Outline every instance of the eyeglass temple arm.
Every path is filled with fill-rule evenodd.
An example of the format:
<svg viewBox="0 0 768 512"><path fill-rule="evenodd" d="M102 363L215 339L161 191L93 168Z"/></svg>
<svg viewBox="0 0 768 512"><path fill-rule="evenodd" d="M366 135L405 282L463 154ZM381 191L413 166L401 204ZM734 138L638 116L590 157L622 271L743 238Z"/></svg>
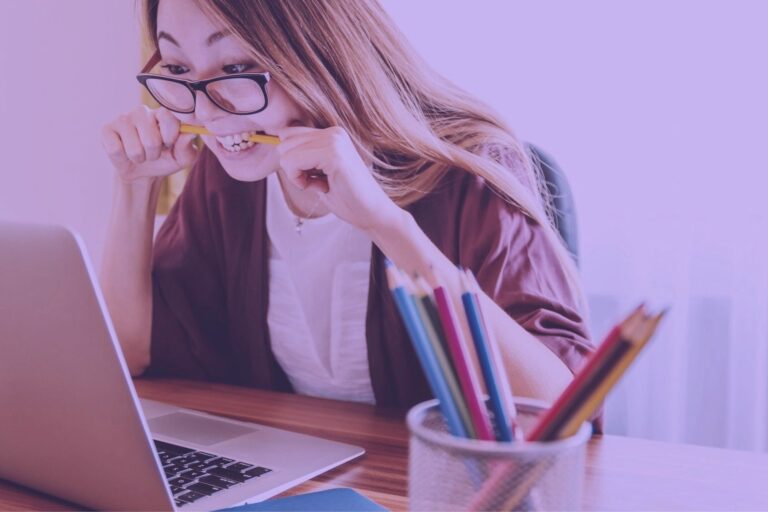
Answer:
<svg viewBox="0 0 768 512"><path fill-rule="evenodd" d="M146 73L154 67L161 59L160 52L156 49L152 55L149 60L142 69L140 73Z"/></svg>

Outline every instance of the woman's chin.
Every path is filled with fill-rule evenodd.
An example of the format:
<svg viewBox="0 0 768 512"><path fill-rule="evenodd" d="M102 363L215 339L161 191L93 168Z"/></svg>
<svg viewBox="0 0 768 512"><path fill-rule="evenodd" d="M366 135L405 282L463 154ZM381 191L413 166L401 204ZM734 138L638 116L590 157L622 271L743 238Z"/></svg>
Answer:
<svg viewBox="0 0 768 512"><path fill-rule="evenodd" d="M239 165L237 169L232 166L223 165L225 172L234 180L245 182L252 182L261 180L268 176L273 171L265 169L266 170L254 169L253 167L247 168L241 168Z"/></svg>

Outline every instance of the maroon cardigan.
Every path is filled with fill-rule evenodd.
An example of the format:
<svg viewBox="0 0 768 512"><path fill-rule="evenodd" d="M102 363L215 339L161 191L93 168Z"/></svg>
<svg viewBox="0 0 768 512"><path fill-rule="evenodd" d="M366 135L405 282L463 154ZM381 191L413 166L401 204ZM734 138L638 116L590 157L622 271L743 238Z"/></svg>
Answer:
<svg viewBox="0 0 768 512"><path fill-rule="evenodd" d="M266 228L266 180L242 183L228 176L212 153L205 148L196 163L181 194L155 238L153 262L153 309L150 374L215 381L287 392L292 391L291 384L272 353L267 320L269 290L268 239ZM473 270L483 290L520 324L550 349L574 372L593 349L583 317L568 286L560 263L542 228L500 198L481 179L460 170L450 170L431 193L407 208L424 232L451 261ZM371 379L377 405L404 408L433 397L387 286L381 250L373 245L366 325L366 336Z"/></svg>

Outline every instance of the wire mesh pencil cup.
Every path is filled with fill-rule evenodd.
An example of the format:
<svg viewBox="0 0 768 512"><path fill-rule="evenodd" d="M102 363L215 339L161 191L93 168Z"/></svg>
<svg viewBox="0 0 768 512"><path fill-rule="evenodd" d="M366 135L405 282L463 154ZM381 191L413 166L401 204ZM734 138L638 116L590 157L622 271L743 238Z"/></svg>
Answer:
<svg viewBox="0 0 768 512"><path fill-rule="evenodd" d="M565 439L545 443L520 441L509 443L456 438L449 433L436 399L415 405L406 416L410 433L409 462L409 507L413 511L460 510L577 510L581 508L582 489L585 466L586 445L592 431L590 423L584 423L575 435ZM547 405L537 400L517 398L518 423L525 433L531 430L538 415L546 409Z"/></svg>

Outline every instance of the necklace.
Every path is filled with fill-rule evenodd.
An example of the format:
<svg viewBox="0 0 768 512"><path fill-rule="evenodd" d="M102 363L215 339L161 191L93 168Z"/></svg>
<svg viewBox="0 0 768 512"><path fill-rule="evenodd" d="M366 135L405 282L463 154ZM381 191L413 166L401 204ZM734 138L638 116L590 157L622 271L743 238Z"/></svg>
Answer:
<svg viewBox="0 0 768 512"><path fill-rule="evenodd" d="M303 226L306 220L312 217L316 210L322 198L322 196L318 198L309 214L303 218L297 214L295 217L295 229L297 234L301 235Z"/></svg>
<svg viewBox="0 0 768 512"><path fill-rule="evenodd" d="M295 220L295 230L297 234L301 235L303 226L306 220L312 217L320 203L322 199L322 195L320 195L310 211L305 217L294 214ZM286 203L291 211L297 210L293 203L285 191L285 187L283 187L283 179L279 172L278 175L278 180Z"/></svg>

